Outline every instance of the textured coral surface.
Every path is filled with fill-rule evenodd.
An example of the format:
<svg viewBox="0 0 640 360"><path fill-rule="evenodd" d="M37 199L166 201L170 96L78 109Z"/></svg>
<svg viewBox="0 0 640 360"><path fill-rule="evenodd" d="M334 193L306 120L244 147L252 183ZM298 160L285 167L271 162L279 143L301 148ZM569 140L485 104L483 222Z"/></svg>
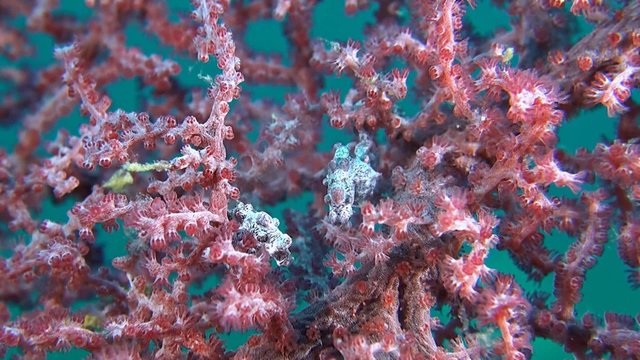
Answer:
<svg viewBox="0 0 640 360"><path fill-rule="evenodd" d="M640 139L638 89L640 82L640 1L491 0L217 0L167 1L153 0L1 0L0 5L0 124L3 133L0 169L0 356L9 358L170 359L529 359L533 358L640 359L640 335L637 317L640 281ZM614 305L603 308L593 305L598 296ZM590 281L599 270L606 281ZM555 343L555 356L544 351Z"/></svg>

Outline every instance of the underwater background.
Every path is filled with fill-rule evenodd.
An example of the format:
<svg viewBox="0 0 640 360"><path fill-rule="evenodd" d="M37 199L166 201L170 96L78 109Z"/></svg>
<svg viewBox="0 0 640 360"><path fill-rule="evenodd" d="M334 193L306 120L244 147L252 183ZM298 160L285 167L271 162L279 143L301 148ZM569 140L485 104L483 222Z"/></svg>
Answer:
<svg viewBox="0 0 640 360"><path fill-rule="evenodd" d="M632 289L626 281L625 266L618 256L614 235L610 229L609 241L594 268L588 271L583 290L583 298L576 308L578 318L588 311L600 317L609 310L634 316L638 313L640 291ZM367 24L374 21L375 4L367 10L358 12L353 16L347 16L344 11L344 0L323 0L315 7L310 36L345 43L348 39L361 40ZM609 118L605 108L599 105L564 121L558 130L559 148L571 154L582 147L592 150L596 143L614 139L618 118ZM177 54L144 32L143 24L131 21L126 29L127 45L141 48L144 53L157 53L178 62L183 69L177 80L186 86L201 86L204 92L207 85L198 75L213 75L219 72L214 62L203 64L183 54ZM236 42L244 42L255 51L280 55L286 64L290 49L283 35L284 23L271 19L251 22L243 39L234 38ZM475 9L466 8L464 36L479 37L491 37L496 29L509 27L507 11L486 0L478 1ZM145 98L152 96L140 87L136 79L122 79L103 89L113 100L112 109L120 108L127 111L139 111L145 109ZM553 273L539 283L528 280L526 275L515 266L506 252L493 249L486 265L505 273L513 274L526 292L541 291L551 292L553 287ZM53 39L44 34L30 33L29 41L37 49L33 57L20 60L13 66L41 68L53 63ZM125 247L129 237L122 229L111 234L96 228L96 244L101 247L105 265L110 264L112 259L125 254ZM244 96L255 98L268 98L280 104L284 103L284 94L298 90L284 86L256 86L246 82L241 85ZM33 216L40 220L49 219L62 223L75 200L68 197L57 203L48 200L41 212ZM533 359L569 359L574 358L555 343L538 338L533 343ZM303 194L276 207L258 207L283 221L282 211L286 208L305 209L312 200L311 192ZM0 147L11 154L18 140L19 123L0 125ZM26 233L9 233L6 222L0 225L4 235L0 240L1 256L9 256L15 243L29 240ZM80 124L86 121L76 108L73 113L59 121L56 129L45 135L45 139L53 139L58 129L63 128L75 135ZM324 141L317 151L330 152L336 142L346 143L353 140L349 136L329 127L325 120ZM84 0L63 0L57 12L72 14L81 18L90 16L92 10L84 5ZM562 254L574 240L563 234L553 233L545 238L545 244ZM576 39L591 31L593 25L567 12L570 21L575 21L575 32L566 35ZM329 76L324 89L349 89L352 82L346 77ZM230 351L244 343L252 333L231 333L224 337ZM50 353L48 359L81 359L90 354L86 351L73 349L69 352ZM401 103L402 110L410 115L418 111L417 102L409 89L409 95ZM187 13L192 9L187 1L172 0L167 2L173 13ZM205 292L203 288L215 286L218 279L212 278L210 283L190 290L194 292ZM0 97L13 90L0 80ZM15 24L26 27L24 18L15 18ZM8 60L0 55L0 67L8 66ZM9 305L14 317L22 310ZM447 317L447 309L442 309L436 316ZM631 94L636 102L640 98L637 89ZM517 53L511 65L517 67ZM17 351L9 351L7 357L15 355ZM46 157L41 146L39 156ZM412 78L410 74L408 84L410 90ZM563 196L568 193L558 190ZM596 184L585 187L596 188Z"/></svg>

